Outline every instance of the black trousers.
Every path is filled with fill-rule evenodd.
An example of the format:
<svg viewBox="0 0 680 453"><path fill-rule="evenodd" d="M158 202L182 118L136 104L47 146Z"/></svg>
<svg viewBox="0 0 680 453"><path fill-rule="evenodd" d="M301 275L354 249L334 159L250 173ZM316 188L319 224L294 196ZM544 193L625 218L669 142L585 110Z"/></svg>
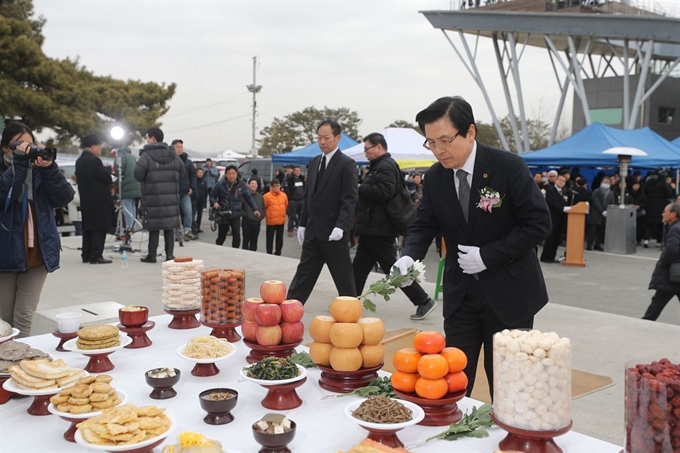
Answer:
<svg viewBox="0 0 680 453"><path fill-rule="evenodd" d="M243 237L243 249L246 250L257 251L258 240L260 231L260 223L256 224L252 224L244 222L242 223Z"/></svg>
<svg viewBox="0 0 680 453"><path fill-rule="evenodd" d="M355 257L353 263L353 270L357 294L362 294L364 290L366 279L377 261L386 276L390 271L396 260L396 249L395 238L389 237L376 237L360 236L358 245ZM416 306L421 305L427 302L429 297L422 287L416 281L412 285L402 288L400 288L409 299Z"/></svg>
<svg viewBox="0 0 680 453"><path fill-rule="evenodd" d="M166 259L172 258L174 255L174 229L167 229L163 230L165 247L165 253ZM159 241L159 236L160 230L153 230L149 231L148 252L148 257L156 260L157 254L157 249Z"/></svg>
<svg viewBox="0 0 680 453"><path fill-rule="evenodd" d="M279 225L266 225L266 250L267 254L272 254L274 247L274 239L276 236L276 247L274 253L275 255L280 256L281 254L283 242L283 235L284 225L283 224Z"/></svg>
<svg viewBox="0 0 680 453"><path fill-rule="evenodd" d="M666 291L661 291L657 290L652 298L650 305L647 309L645 314L642 319L651 320L656 321L663 310L670 300L676 295L680 301L680 292Z"/></svg>
<svg viewBox="0 0 680 453"><path fill-rule="evenodd" d="M95 261L102 257L106 238L107 230L105 229L98 230L84 230L82 237L82 248L81 255L83 262L88 262Z"/></svg>
<svg viewBox="0 0 680 453"><path fill-rule="evenodd" d="M328 266L339 296L357 296L356 289L349 252L349 245L346 240L334 241L322 241L315 239L304 241L302 248L301 258L294 277L289 287L287 298L300 300L303 304L307 301L316 283L324 264Z"/></svg>
<svg viewBox="0 0 680 453"><path fill-rule="evenodd" d="M198 234L201 227L203 212L205 204L205 200L197 200L194 202L193 209L194 221L192 227L192 233Z"/></svg>
<svg viewBox="0 0 680 453"><path fill-rule="evenodd" d="M227 234L230 228L232 232L232 248L239 248L241 243L241 239L240 232L241 228L240 225L241 217L237 217L232 219L227 223L218 225L218 236L216 240L216 244L220 246L224 244Z"/></svg>
<svg viewBox="0 0 680 453"><path fill-rule="evenodd" d="M287 231L291 232L294 228L298 226L301 214L304 201L302 200L289 200L287 212L289 221Z"/></svg>
<svg viewBox="0 0 680 453"><path fill-rule="evenodd" d="M508 325L499 320L489 305L483 294L479 280L473 279L461 304L452 315L444 319L444 328L446 336L446 345L456 347L464 351L468 360L467 366L464 370L468 378L467 397L471 395L474 385L481 347L484 346L484 366L489 386L491 396L493 399L493 335L504 329L533 328L533 317L516 325Z"/></svg>
<svg viewBox="0 0 680 453"><path fill-rule="evenodd" d="M540 261L554 261L556 256L557 250L560 242L562 238L563 224L559 223L554 223L553 228L551 232L545 241L542 253L540 257Z"/></svg>
<svg viewBox="0 0 680 453"><path fill-rule="evenodd" d="M606 225L598 225L588 224L587 244L587 248L592 250L592 247L602 247L604 241Z"/></svg>

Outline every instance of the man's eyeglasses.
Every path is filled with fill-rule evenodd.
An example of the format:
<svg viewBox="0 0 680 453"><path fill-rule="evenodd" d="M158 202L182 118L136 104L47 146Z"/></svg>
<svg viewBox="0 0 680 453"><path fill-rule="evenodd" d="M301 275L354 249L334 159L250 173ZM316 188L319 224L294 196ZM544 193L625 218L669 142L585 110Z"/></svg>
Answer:
<svg viewBox="0 0 680 453"><path fill-rule="evenodd" d="M460 132L459 132L449 139L426 140L425 141L422 146L429 150L433 150L437 148L442 148L446 147L450 144L459 136Z"/></svg>
<svg viewBox="0 0 680 453"><path fill-rule="evenodd" d="M364 152L366 152L370 150L371 149L375 148L378 145L374 145L367 148L364 148Z"/></svg>

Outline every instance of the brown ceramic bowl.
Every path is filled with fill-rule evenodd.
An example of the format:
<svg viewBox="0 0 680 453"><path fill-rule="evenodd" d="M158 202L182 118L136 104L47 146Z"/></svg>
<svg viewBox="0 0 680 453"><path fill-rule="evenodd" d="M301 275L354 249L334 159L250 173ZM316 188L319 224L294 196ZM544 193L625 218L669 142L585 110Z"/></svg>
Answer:
<svg viewBox="0 0 680 453"><path fill-rule="evenodd" d="M199 399L202 409L209 413L203 419L205 423L215 425L220 425L229 423L235 419L230 412L235 408L238 398L238 393L236 390L228 388L214 388L203 391L199 395ZM212 400L207 397L214 393L228 393L234 396L229 398L220 400Z"/></svg>
<svg viewBox="0 0 680 453"><path fill-rule="evenodd" d="M286 446L294 439L296 430L296 423L291 420L291 430L280 434L269 434L261 432L255 427L255 424L252 425L253 436L258 443L264 447L271 449L280 449L284 452Z"/></svg>
<svg viewBox="0 0 680 453"><path fill-rule="evenodd" d="M126 327L140 327L147 323L148 317L149 312L147 307L138 306L139 310L126 310L124 306L124 308L119 309L119 319L121 324Z"/></svg>
<svg viewBox="0 0 680 453"><path fill-rule="evenodd" d="M174 397L177 394L173 387L178 381L179 383L181 373L179 369L174 368L175 376L169 377L163 377L159 378L150 376L149 372L157 370L157 369L148 370L145 374L145 379L147 384L154 389L149 396L154 399L166 399Z"/></svg>

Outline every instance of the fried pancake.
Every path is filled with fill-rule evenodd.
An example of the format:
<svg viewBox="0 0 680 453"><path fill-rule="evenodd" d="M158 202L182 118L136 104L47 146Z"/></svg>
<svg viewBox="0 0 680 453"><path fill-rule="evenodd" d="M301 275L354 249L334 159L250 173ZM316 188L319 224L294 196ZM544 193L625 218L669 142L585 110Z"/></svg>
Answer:
<svg viewBox="0 0 680 453"><path fill-rule="evenodd" d="M79 428L84 439L88 442L93 444L100 445L108 443L103 439L93 430L89 427L83 426L85 424L83 423L77 425Z"/></svg>
<svg viewBox="0 0 680 453"><path fill-rule="evenodd" d="M60 404L68 402L69 396L58 394L59 395L55 395L50 398L50 401L55 407Z"/></svg>
<svg viewBox="0 0 680 453"><path fill-rule="evenodd" d="M108 383L103 383L97 382L96 381L90 385L92 389L94 393L106 393L108 394L112 388Z"/></svg>
<svg viewBox="0 0 680 453"><path fill-rule="evenodd" d="M66 402L57 405L57 410L61 412L70 412L70 410L72 406L70 403Z"/></svg>
<svg viewBox="0 0 680 453"><path fill-rule="evenodd" d="M139 431L133 438L128 441L122 443L122 445L129 445L137 443L142 441L148 438L150 438L144 431L140 430Z"/></svg>
<svg viewBox="0 0 680 453"><path fill-rule="evenodd" d="M120 337L119 333L108 337L101 338L96 340L87 340L82 338L78 338L78 342L85 344L91 345L105 343L110 342Z"/></svg>
<svg viewBox="0 0 680 453"><path fill-rule="evenodd" d="M139 418L140 429L147 430L162 427L162 422L160 417L156 416L152 417L148 417L144 416Z"/></svg>
<svg viewBox="0 0 680 453"><path fill-rule="evenodd" d="M8 341L0 344L0 360L3 360L15 362L22 359L24 355L31 347L27 344L23 343L19 341Z"/></svg>
<svg viewBox="0 0 680 453"><path fill-rule="evenodd" d="M94 377L96 376L87 376L78 380L76 384L90 384L94 382L96 382L94 381L100 377L100 376Z"/></svg>
<svg viewBox="0 0 680 453"><path fill-rule="evenodd" d="M110 423L106 425L109 433L113 435L118 435L133 432L141 428L139 422L131 422L133 423L120 424L114 423Z"/></svg>
<svg viewBox="0 0 680 453"><path fill-rule="evenodd" d="M98 421L100 423L117 423L121 424L138 420L137 411L138 407L135 405L131 403L113 408L111 410L103 412Z"/></svg>
<svg viewBox="0 0 680 453"><path fill-rule="evenodd" d="M118 346L121 344L120 339L116 339L110 342L93 345L89 345L83 344L79 341L76 341L76 345L79 349L84 350L93 350L106 349Z"/></svg>
<svg viewBox="0 0 680 453"><path fill-rule="evenodd" d="M110 325L95 325L84 327L77 331L78 337L87 340L101 340L99 339L110 337L119 333L118 327Z"/></svg>
<svg viewBox="0 0 680 453"><path fill-rule="evenodd" d="M113 379L113 377L109 375L104 374L96 376L95 381L98 383L110 383Z"/></svg>
<svg viewBox="0 0 680 453"><path fill-rule="evenodd" d="M140 417L148 416L150 417L160 415L164 413L166 409L153 406L142 406L137 409L137 415Z"/></svg>
<svg viewBox="0 0 680 453"><path fill-rule="evenodd" d="M93 392L93 388L89 385L85 384L77 384L72 386L71 395L76 398L83 398L87 399Z"/></svg>
<svg viewBox="0 0 680 453"><path fill-rule="evenodd" d="M93 393L89 396L89 400L92 402L101 402L105 401L109 399L111 395L107 393Z"/></svg>
<svg viewBox="0 0 680 453"><path fill-rule="evenodd" d="M86 397L87 398L76 398L72 396L73 397L69 397L68 402L70 404L75 406L80 405L84 405L89 404L90 400Z"/></svg>
<svg viewBox="0 0 680 453"><path fill-rule="evenodd" d="M70 413L73 414L82 414L86 413L93 412L93 408L90 404L87 404L83 405L72 405L70 409Z"/></svg>
<svg viewBox="0 0 680 453"><path fill-rule="evenodd" d="M108 399L100 402L96 402L92 401L90 403L93 407L99 410L111 408L115 405L113 404L114 400L112 397Z"/></svg>

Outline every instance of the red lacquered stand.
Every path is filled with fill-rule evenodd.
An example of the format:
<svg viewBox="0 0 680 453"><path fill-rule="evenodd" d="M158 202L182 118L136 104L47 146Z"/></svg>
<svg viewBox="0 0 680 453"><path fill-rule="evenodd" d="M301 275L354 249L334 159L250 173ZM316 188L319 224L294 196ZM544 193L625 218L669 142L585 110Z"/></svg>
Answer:
<svg viewBox="0 0 680 453"><path fill-rule="evenodd" d="M30 415L39 416L51 415L47 408L49 406L51 397L58 393L56 390L55 393L49 395L35 396L33 402L30 406L27 411Z"/></svg>
<svg viewBox="0 0 680 453"><path fill-rule="evenodd" d="M198 377L208 377L216 375L220 372L219 368L213 363L206 363L208 364L201 363L197 363L192 370L191 374Z"/></svg>
<svg viewBox="0 0 680 453"><path fill-rule="evenodd" d="M492 412L491 416L496 425L509 433L498 445L503 450L516 450L528 453L563 453L563 450L554 442L553 438L566 434L571 428L574 422L570 422L568 426L558 430L548 431L533 431L520 429L509 426L499 421Z"/></svg>
<svg viewBox="0 0 680 453"><path fill-rule="evenodd" d="M162 444L166 439L165 437L163 438L158 440L149 445L142 447L134 448L129 450L125 450L125 453L154 453L154 448Z"/></svg>
<svg viewBox="0 0 680 453"><path fill-rule="evenodd" d="M457 407L457 402L465 397L466 391L462 390L454 393L449 393L440 399L434 400L429 400L418 396L414 393L407 393L399 391L395 389L395 393L401 398L412 403L416 404L422 408L425 413L425 418L417 424L425 426L446 426L459 421L462 417L462 411Z"/></svg>
<svg viewBox="0 0 680 453"><path fill-rule="evenodd" d="M54 349L61 352L70 352L63 348L64 343L72 339L77 337L77 332L67 333L62 333L57 329L55 329L50 333L54 336L60 339L58 346Z"/></svg>
<svg viewBox="0 0 680 453"><path fill-rule="evenodd" d="M4 382L8 380L11 376L2 376L4 377L0 377L0 404L4 404L13 396L17 394L6 390L3 386Z"/></svg>
<svg viewBox="0 0 680 453"><path fill-rule="evenodd" d="M375 441L392 448L400 448L404 447L404 445L397 436L396 433L403 428L393 429L379 430L360 425L363 428L370 432L369 433L368 438Z"/></svg>
<svg viewBox="0 0 680 453"><path fill-rule="evenodd" d="M184 310L178 310L164 309L165 312L173 316L173 319L167 327L180 330L197 328L201 325L195 315L199 313L200 309Z"/></svg>
<svg viewBox="0 0 680 453"><path fill-rule="evenodd" d="M244 344L252 350L246 358L246 361L250 364L258 362L265 357L289 357L295 353L295 347L299 346L302 342L301 340L294 343L282 344L275 346L263 346L253 342L243 339Z"/></svg>
<svg viewBox="0 0 680 453"><path fill-rule="evenodd" d="M345 372L333 370L331 367L317 365L317 368L321 370L321 376L319 380L319 385L324 389L336 393L349 393L357 389L368 385L373 380L378 377L377 371L383 367L383 362L379 366L364 368L354 372Z"/></svg>
<svg viewBox="0 0 680 453"><path fill-rule="evenodd" d="M85 421L83 418L77 419L65 416L59 416L64 420L70 422L71 424L67 431L63 435L64 439L70 442L75 442L75 438L74 438L77 427L76 425Z"/></svg>
<svg viewBox="0 0 680 453"><path fill-rule="evenodd" d="M114 369L115 367L108 357L113 351L108 352L91 354L82 352L80 352L84 355L90 357L88 364L84 368L84 370L90 373L103 373Z"/></svg>
<svg viewBox="0 0 680 453"><path fill-rule="evenodd" d="M280 385L267 385L261 384L262 387L268 389L268 393L262 401L261 403L263 407L274 410L287 410L296 408L302 405L303 402L297 394L295 389L301 386L306 382L307 378L305 376L303 379L291 383Z"/></svg>
<svg viewBox="0 0 680 453"><path fill-rule="evenodd" d="M131 349L144 348L150 346L152 342L145 333L147 332L155 327L155 321L148 321L140 327L127 327L119 323L117 326L120 330L126 333L132 340L130 344L124 347Z"/></svg>
<svg viewBox="0 0 680 453"><path fill-rule="evenodd" d="M209 335L213 336L217 338L226 339L228 342L233 343L240 341L242 337L234 328L241 326L241 322L220 324L210 323L203 321L199 322L204 326L209 327L213 329Z"/></svg>

